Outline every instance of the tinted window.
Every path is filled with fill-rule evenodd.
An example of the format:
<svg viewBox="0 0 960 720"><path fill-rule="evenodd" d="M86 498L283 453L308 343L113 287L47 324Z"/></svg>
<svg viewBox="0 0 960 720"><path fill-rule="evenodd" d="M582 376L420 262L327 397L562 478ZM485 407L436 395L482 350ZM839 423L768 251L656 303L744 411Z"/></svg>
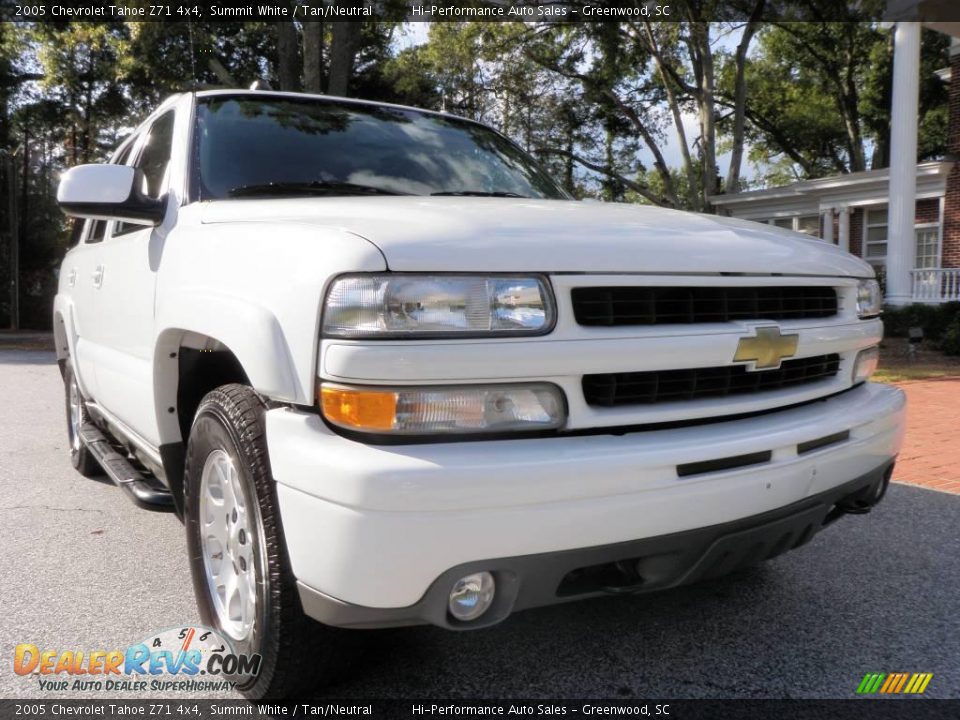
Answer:
<svg viewBox="0 0 960 720"><path fill-rule="evenodd" d="M85 241L87 244L100 242L104 239L106 227L106 221L98 220L93 222L93 226Z"/></svg>
<svg viewBox="0 0 960 720"><path fill-rule="evenodd" d="M171 156L174 119L174 113L171 111L157 119L151 127L144 146L135 167L142 169L145 183L144 191L148 196L156 198L162 194L162 184L167 166Z"/></svg>
<svg viewBox="0 0 960 720"><path fill-rule="evenodd" d="M198 200L245 196L309 193L326 194L363 194L364 190L393 194L467 193L516 195L540 198L566 198L565 194L527 154L498 134L477 124L455 118L403 109L332 101L270 97L215 96L202 101L196 113L194 195Z"/></svg>
<svg viewBox="0 0 960 720"><path fill-rule="evenodd" d="M129 142L123 150L119 154L112 164L122 165L126 165L130 155L137 141L135 140Z"/></svg>
<svg viewBox="0 0 960 720"><path fill-rule="evenodd" d="M90 221L88 220L81 220L74 218L68 218L69 227L70 231L69 246L76 246L82 239Z"/></svg>
<svg viewBox="0 0 960 720"><path fill-rule="evenodd" d="M143 193L151 197L159 197L162 193L164 176L171 157L174 120L174 112L170 111L159 118L151 125L134 167L143 171ZM143 228L146 226L128 223L119 222L115 225L112 235L117 236ZM118 164L124 164L132 145L118 158Z"/></svg>

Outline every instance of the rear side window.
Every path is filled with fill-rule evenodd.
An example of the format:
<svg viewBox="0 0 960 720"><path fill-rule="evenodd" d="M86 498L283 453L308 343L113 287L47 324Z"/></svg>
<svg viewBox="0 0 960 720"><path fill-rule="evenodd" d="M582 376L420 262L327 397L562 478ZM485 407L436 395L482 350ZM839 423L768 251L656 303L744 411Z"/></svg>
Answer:
<svg viewBox="0 0 960 720"><path fill-rule="evenodd" d="M106 226L106 222L101 220L93 221L92 228L85 241L87 244L96 243L103 241L105 234Z"/></svg>

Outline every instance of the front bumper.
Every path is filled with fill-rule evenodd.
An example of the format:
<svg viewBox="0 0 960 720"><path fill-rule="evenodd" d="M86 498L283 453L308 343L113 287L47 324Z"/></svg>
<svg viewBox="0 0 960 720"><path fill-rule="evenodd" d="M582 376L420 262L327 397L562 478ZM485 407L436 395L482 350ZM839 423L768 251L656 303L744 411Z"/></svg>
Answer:
<svg viewBox="0 0 960 720"><path fill-rule="evenodd" d="M470 562L448 570L435 580L417 604L401 608L373 608L345 603L300 583L298 587L306 614L328 625L356 628L379 628L430 623L451 629L478 629L501 621L514 611L596 596L651 592L715 577L771 558L807 543L816 533L846 513L840 506L852 500L858 507L868 507L882 499L894 467L891 462L852 481L779 510L715 526L605 546ZM457 621L446 612L450 590L460 577L487 570L495 577L497 591L491 608L477 620L467 623Z"/></svg>
<svg viewBox="0 0 960 720"><path fill-rule="evenodd" d="M308 613L331 624L371 626L425 622L452 625L430 593L445 594L454 574L504 567L499 596L514 598L505 612L557 600L554 579L527 570L529 557L564 557L564 550L587 553L570 559L575 564L596 557L606 563L612 545L632 558L644 557L667 538L687 533L683 562L656 560L658 580L639 589L657 589L701 576L694 568L716 539L738 531L730 523L762 526L796 510L816 532L835 503L854 483L877 483L899 450L903 434L904 394L889 386L867 384L831 398L761 416L697 426L629 433L420 445L373 446L335 435L316 414L280 408L267 412L267 437L289 555ZM764 463L680 477L676 466L765 452L771 457ZM801 454L805 442L849 431L848 439ZM502 619L491 611L471 627ZM563 570L549 561L549 574ZM653 538L657 546L639 545ZM598 564L591 561L566 570Z"/></svg>

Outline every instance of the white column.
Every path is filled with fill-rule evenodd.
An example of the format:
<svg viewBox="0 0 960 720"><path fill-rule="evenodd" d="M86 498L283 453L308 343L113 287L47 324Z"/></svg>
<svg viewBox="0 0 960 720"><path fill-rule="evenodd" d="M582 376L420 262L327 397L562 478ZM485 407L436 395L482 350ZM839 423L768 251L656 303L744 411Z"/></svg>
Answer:
<svg viewBox="0 0 960 720"><path fill-rule="evenodd" d="M887 255L886 302L895 305L908 304L911 299L911 272L914 262L914 239L919 83L921 24L916 22L899 22L895 25L893 87L891 115L891 155L889 189L889 217Z"/></svg>
<svg viewBox="0 0 960 720"><path fill-rule="evenodd" d="M838 247L846 252L850 252L850 217L853 210L849 207L841 207L838 211L839 215L838 226Z"/></svg>
<svg viewBox="0 0 960 720"><path fill-rule="evenodd" d="M833 222L834 208L829 208L821 211L821 227L822 225L821 239L828 243L833 244L834 239L833 228Z"/></svg>

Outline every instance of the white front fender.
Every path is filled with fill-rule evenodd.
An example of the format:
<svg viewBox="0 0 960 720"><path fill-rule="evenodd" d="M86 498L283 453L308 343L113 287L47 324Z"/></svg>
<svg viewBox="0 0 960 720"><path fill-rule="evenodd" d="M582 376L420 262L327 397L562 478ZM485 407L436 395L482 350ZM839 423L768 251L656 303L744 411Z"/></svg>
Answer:
<svg viewBox="0 0 960 720"><path fill-rule="evenodd" d="M257 392L276 400L295 402L309 394L310 389L300 387L287 340L275 315L268 309L242 297L199 290L195 292L183 291L166 298L158 317L154 361L154 388L161 438L179 438L176 416L161 411L174 405L178 381L178 366L174 358L185 336L192 333L209 337L228 349L239 361L252 386Z"/></svg>

